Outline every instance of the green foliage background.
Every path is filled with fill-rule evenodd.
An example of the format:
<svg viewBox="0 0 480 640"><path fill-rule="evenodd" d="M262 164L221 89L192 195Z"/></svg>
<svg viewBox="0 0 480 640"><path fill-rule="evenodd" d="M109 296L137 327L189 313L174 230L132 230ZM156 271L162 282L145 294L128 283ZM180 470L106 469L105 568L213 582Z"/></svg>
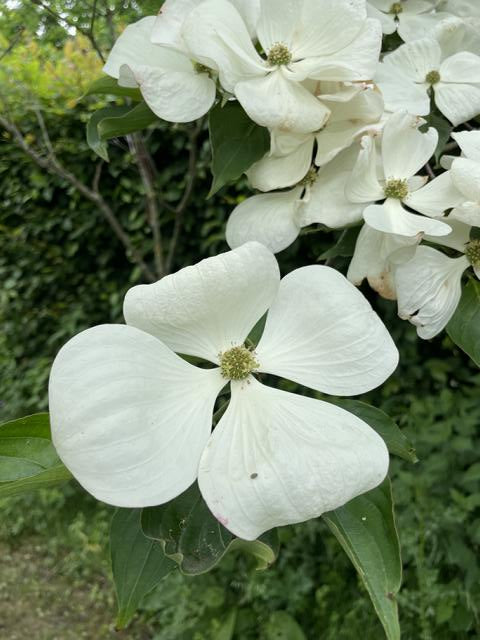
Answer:
<svg viewBox="0 0 480 640"><path fill-rule="evenodd" d="M429 343L419 342L412 327L396 319L394 304L379 301L366 290L393 333L402 356L401 367L383 388L365 397L395 418L415 445L420 462L415 467L397 459L391 464L404 557L404 586L399 598L404 638L411 640L460 640L480 637L480 438L479 371L445 336ZM45 409L49 367L58 348L78 331L100 322L122 322L121 306L125 291L141 277L92 205L66 183L41 171L0 131L0 417L4 420ZM361 632L366 639L384 637L367 596L349 562L322 522L315 521L280 532L283 546L278 563L265 573L255 572L248 559L232 553L213 573L191 579L174 573L145 601L139 618L127 637L161 640L203 640L229 638L229 625L236 615L236 640L310 639L355 640ZM9 500L1 504L0 541L12 553L23 545L35 545L56 562L56 571L103 609L99 623L87 638L110 638L114 610L106 563L110 510L88 498L73 484L65 488ZM71 63L95 76L99 69L84 41L82 55L68 44L66 31L50 22L45 36L23 40L0 63L4 74L22 74L22 83L10 83L9 107L33 141L39 135L31 105L40 104L58 156L89 184L93 180L95 158L85 143L84 123L97 104L93 98L76 103ZM226 249L223 226L233 205L247 193L243 182L206 200L210 185L208 140L204 131L199 162L199 178L188 213L174 268L179 268ZM112 162L102 170L102 194L112 204L137 247L149 247L152 242L144 221L144 194L124 140L118 140L108 147ZM150 132L148 142L158 170L158 187L167 203L175 204L181 196L187 171L185 127L158 124ZM302 237L279 257L283 273L314 261L333 243L334 235L320 232ZM27 4L20 3L19 13L4 11L0 18L4 49L16 36L20 22L31 35L40 28L44 14L27 12ZM50 69L38 65L29 70L24 62L27 53L34 62L42 54L50 61ZM125 3L125 19L141 10L133 3ZM168 211L163 214L167 237L174 219ZM35 82L41 72L60 82ZM87 628L87 622L75 629L78 638ZM344 270L347 263L337 258L334 266Z"/></svg>

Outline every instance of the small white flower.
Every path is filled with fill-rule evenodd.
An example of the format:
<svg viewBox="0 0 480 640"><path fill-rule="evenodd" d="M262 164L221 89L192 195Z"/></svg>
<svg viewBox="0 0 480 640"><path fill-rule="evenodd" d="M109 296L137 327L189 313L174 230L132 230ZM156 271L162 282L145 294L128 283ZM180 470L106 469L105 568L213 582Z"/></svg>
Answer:
<svg viewBox="0 0 480 640"><path fill-rule="evenodd" d="M197 60L218 70L220 81L225 91L234 94L250 117L257 123L268 128L297 133L309 133L319 130L328 119L329 109L302 84L306 79L340 81L344 82L369 80L373 75L377 66L381 43L381 30L378 21L366 18L365 0L330 0L320 3L310 0L260 0L260 16L257 26L258 39L266 58L261 57L254 46L243 19L235 8L224 0L206 0L187 15L181 35Z"/></svg>
<svg viewBox="0 0 480 640"><path fill-rule="evenodd" d="M378 19L382 25L383 34L391 34L397 31L402 39L406 42L420 38L426 35L440 21L452 15L445 12L437 12L435 9L437 2L433 0L367 0L367 10L370 17Z"/></svg>
<svg viewBox="0 0 480 640"><path fill-rule="evenodd" d="M333 229L341 228L360 222L362 218L364 204L350 203L344 195L345 187L358 155L359 145L355 144L341 152L337 156L318 171L313 167L302 182L293 189L289 191L260 194L250 197L235 208L227 222L226 237L229 246L234 248L252 240L260 242L276 253L290 246L297 238L302 228L317 223Z"/></svg>
<svg viewBox="0 0 480 640"><path fill-rule="evenodd" d="M193 62L187 53L150 43L150 38L156 17L150 16L128 26L115 43L104 67L105 73L118 79L120 86L139 87L145 102L158 117L171 122L188 122L198 119L207 113L213 105L216 95L216 83L211 77L211 72L206 68Z"/></svg>
<svg viewBox="0 0 480 640"><path fill-rule="evenodd" d="M430 92L433 91L436 106L455 126L467 121L480 112L480 32L458 18L451 18L444 21L432 31L430 36L405 44L386 56L378 68L375 79L384 96L386 109L390 111L405 109L414 115L427 115L430 111Z"/></svg>
<svg viewBox="0 0 480 640"><path fill-rule="evenodd" d="M469 131L453 133L452 136L459 145L463 153L463 157L454 159L450 171L452 183L461 195L461 201L454 204L456 205L449 217L455 218L473 226L480 227L480 131Z"/></svg>
<svg viewBox="0 0 480 640"><path fill-rule="evenodd" d="M421 240L421 236L407 237L390 233L384 233L364 224L357 239L353 257L350 263L347 277L354 285L360 286L365 278L372 289L385 299L395 300L397 296L395 281L395 269L401 264L411 259L415 254L417 247Z"/></svg>
<svg viewBox="0 0 480 640"><path fill-rule="evenodd" d="M345 193L348 200L355 203L371 203L384 200L383 204L371 204L364 209L364 219L370 226L378 231L411 237L426 233L440 236L450 234L450 227L441 221L408 212L401 204L415 208L415 197L427 179L416 175L432 156L437 145L438 137L437 131L430 127L426 133L420 133L419 127L425 122L404 112L399 112L391 115L384 127L381 142L381 159L378 158L375 140L367 135L362 140L362 149L352 173L347 182Z"/></svg>
<svg viewBox="0 0 480 640"><path fill-rule="evenodd" d="M462 288L461 284L463 273L470 266L466 255L459 258L450 258L441 252L426 246L420 246L412 260L398 267L395 274L399 317L408 320L417 327L417 334L424 339L430 339L439 334L445 327L453 316L461 298Z"/></svg>
<svg viewBox="0 0 480 640"><path fill-rule="evenodd" d="M311 266L295 270L280 281L278 264L269 250L255 242L187 268L152 285L133 287L126 296L124 310L128 325L104 325L88 329L68 342L57 355L51 372L49 392L53 442L64 463L86 490L102 501L124 507L142 507L163 504L185 491L197 478L203 497L214 515L237 536L251 540L273 527L303 521L338 507L381 483L388 470L388 451L377 433L355 416L329 403L265 386L254 377L256 372L277 375L322 392L338 395L356 395L379 386L397 367L398 353L386 329L363 296L340 273L327 267ZM212 414L217 395L230 381L232 398L226 411L212 433ZM254 353L244 346L249 332L267 311L266 329ZM199 368L178 357L175 352L208 360L213 368Z"/></svg>

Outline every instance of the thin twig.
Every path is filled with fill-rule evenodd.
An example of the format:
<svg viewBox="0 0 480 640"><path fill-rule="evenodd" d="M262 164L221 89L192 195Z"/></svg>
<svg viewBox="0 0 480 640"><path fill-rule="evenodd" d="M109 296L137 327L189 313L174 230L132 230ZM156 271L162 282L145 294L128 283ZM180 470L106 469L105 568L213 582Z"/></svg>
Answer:
<svg viewBox="0 0 480 640"><path fill-rule="evenodd" d="M21 39L23 35L25 28L24 26L20 26L18 29L19 33L18 34L5 50L4 50L0 56L0 61L10 53L19 42Z"/></svg>
<svg viewBox="0 0 480 640"><path fill-rule="evenodd" d="M426 170L429 176L432 180L436 177L434 172L432 168L428 162L425 166L425 170Z"/></svg>
<svg viewBox="0 0 480 640"><path fill-rule="evenodd" d="M180 236L183 227L183 223L186 210L193 192L197 176L198 139L203 127L204 121L202 118L190 133L189 138L190 138L189 161L186 183L183 195L178 205L175 210L175 221L166 264L166 274L170 273L173 265L176 250Z"/></svg>
<svg viewBox="0 0 480 640"><path fill-rule="evenodd" d="M163 277L165 269L164 267L163 244L160 222L158 203L152 166L153 162L145 145L141 134L137 133L126 137L132 154L137 164L144 188L146 203L147 219L152 232L154 257L156 274L159 279Z"/></svg>
<svg viewBox="0 0 480 640"><path fill-rule="evenodd" d="M142 255L134 246L130 238L117 218L114 212L97 189L91 189L81 181L61 164L54 152L51 152L45 140L49 140L48 134L44 139L47 150L47 156L43 155L29 145L16 125L0 115L0 125L11 134L16 145L39 166L50 173L59 176L68 182L87 199L94 203L99 209L117 237L123 245L133 261L140 269L147 281L154 282L157 278L144 261ZM47 131L42 114L38 111L40 119L43 123L41 129Z"/></svg>

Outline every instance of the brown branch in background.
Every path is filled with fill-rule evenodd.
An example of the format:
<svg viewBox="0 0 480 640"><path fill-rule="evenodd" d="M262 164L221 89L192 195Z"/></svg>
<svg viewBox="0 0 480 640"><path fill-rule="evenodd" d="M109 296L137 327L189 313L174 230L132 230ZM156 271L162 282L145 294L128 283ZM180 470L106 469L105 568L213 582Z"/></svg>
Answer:
<svg viewBox="0 0 480 640"><path fill-rule="evenodd" d="M103 64L105 60L102 50L97 42L93 32L93 27L95 22L96 8L96 1L94 4L92 11L92 17L89 29L85 29L80 26L74 21L59 14L48 6L44 4L42 0L29 0L34 4L42 9L54 18L57 22L65 24L73 28L86 37L90 42Z"/></svg>
<svg viewBox="0 0 480 640"><path fill-rule="evenodd" d="M436 177L434 172L432 168L428 162L425 166L425 168L429 176L432 180Z"/></svg>
<svg viewBox="0 0 480 640"><path fill-rule="evenodd" d="M158 200L155 185L155 171L152 159L148 151L143 138L140 132L127 136L127 139L130 150L136 162L142 181L145 193L147 218L153 237L153 249L156 274L159 280L165 274L165 270L163 248L163 242L160 223Z"/></svg>
<svg viewBox="0 0 480 640"><path fill-rule="evenodd" d="M172 268L178 243L182 229L186 210L191 198L197 177L198 139L203 127L204 119L199 120L194 129L190 131L189 138L190 142L188 170L184 192L180 201L175 210L175 221L166 264L166 274L170 273Z"/></svg>
<svg viewBox="0 0 480 640"><path fill-rule="evenodd" d="M20 41L21 41L25 28L24 26L20 26L19 28L18 26L18 33L17 35L8 46L1 54L0 57L0 61L9 54Z"/></svg>
<svg viewBox="0 0 480 640"><path fill-rule="evenodd" d="M109 224L116 236L123 245L133 261L139 268L147 281L154 282L157 278L145 262L141 254L134 246L130 238L117 218L113 210L104 199L98 189L101 168L96 170L93 188L89 188L61 164L53 150L41 112L37 109L36 113L47 152L46 157L29 145L16 125L0 115L0 125L11 134L16 145L39 166L49 172L62 178L68 182L87 199L95 204Z"/></svg>

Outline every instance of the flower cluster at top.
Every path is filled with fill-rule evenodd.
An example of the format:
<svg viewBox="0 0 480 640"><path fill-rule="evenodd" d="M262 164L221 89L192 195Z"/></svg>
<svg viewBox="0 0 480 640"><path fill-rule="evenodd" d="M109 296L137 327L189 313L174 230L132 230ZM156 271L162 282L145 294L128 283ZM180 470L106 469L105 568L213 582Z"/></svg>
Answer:
<svg viewBox="0 0 480 640"><path fill-rule="evenodd" d="M462 274L469 267L480 270L474 227L480 227L479 159L480 133L458 131L452 135L452 146L459 145L464 157L442 161L447 171L430 182L426 166L437 148L440 133L426 122L432 114L447 127L457 127L480 114L480 4L475 0L186 0L166 0L160 13L127 27L110 54L104 70L126 87L139 87L146 102L159 117L172 122L192 121L207 113L217 100L238 100L251 119L270 130L271 146L269 153L246 172L252 188L262 192L241 203L230 215L226 238L232 249L254 239L278 253L296 240L302 228L316 223L333 230L363 224L347 277L358 286L365 278L380 295L398 301L400 315L417 325L420 337L429 338L441 332L453 314L460 299ZM382 54L382 37L396 33L396 48ZM448 253L422 245L424 241L448 248Z"/></svg>
<svg viewBox="0 0 480 640"><path fill-rule="evenodd" d="M417 325L420 337L431 338L443 329L459 303L463 272L480 273L480 131L455 130L448 147L457 153L442 158L443 171L436 177L429 164L438 147L440 133L431 123L442 122L451 130L480 115L480 6L471 0L165 0L161 12L127 27L111 51L104 70L125 87L138 87L152 111L169 122L189 122L204 116L215 103L237 100L251 119L270 131L271 150L246 172L251 186L260 192L237 205L227 223L227 240L232 250L127 293L123 310L127 324L93 327L70 340L57 355L50 378L51 435L61 459L83 486L100 500L123 507L143 507L169 502L197 480L205 502L221 523L241 538L253 539L269 528L302 521L338 507L382 482L388 470L388 453L382 438L362 420L330 403L270 387L271 374L323 393L343 396L360 394L381 385L396 368L399 355L384 325L355 286L366 279L380 295L398 301L399 314ZM331 229L360 228L347 278L329 267L316 265L295 270L281 280L275 254L294 242L304 227L314 224ZM231 393L230 405L212 431L213 412L221 392L229 384ZM252 330L266 313L265 331L255 348L248 340ZM389 50L381 54L383 37Z"/></svg>

